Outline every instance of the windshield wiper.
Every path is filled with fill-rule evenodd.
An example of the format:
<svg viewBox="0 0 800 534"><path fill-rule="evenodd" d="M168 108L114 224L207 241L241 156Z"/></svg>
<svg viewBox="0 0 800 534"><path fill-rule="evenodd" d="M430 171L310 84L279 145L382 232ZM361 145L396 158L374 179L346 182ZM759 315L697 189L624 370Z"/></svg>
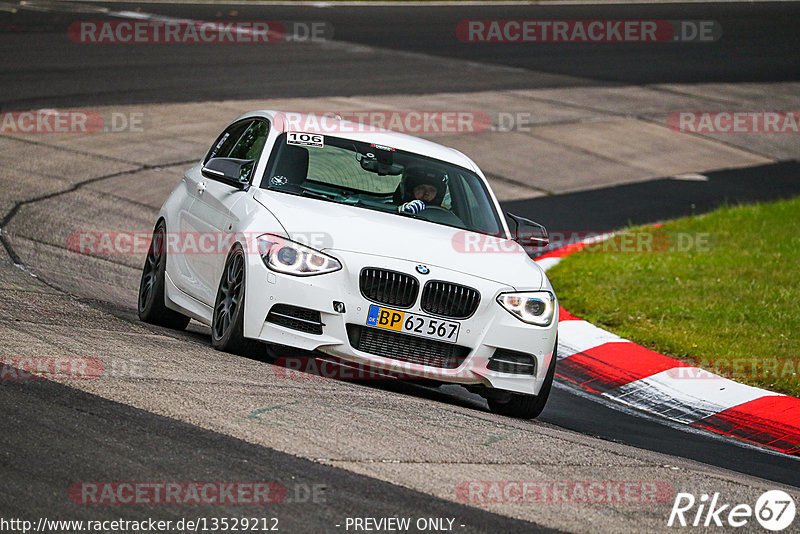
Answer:
<svg viewBox="0 0 800 534"><path fill-rule="evenodd" d="M320 199L325 200L336 201L336 197L322 193L317 192L308 190L307 189L303 189L300 194L303 196Z"/></svg>

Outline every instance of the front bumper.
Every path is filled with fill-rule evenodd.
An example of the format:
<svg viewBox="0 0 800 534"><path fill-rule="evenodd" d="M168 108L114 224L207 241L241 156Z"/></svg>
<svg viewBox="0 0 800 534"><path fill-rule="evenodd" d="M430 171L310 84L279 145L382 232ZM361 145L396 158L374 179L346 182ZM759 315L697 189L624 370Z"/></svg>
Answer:
<svg viewBox="0 0 800 534"><path fill-rule="evenodd" d="M502 308L495 300L500 293L514 291L513 287L429 264L433 274L421 275L414 270L418 262L342 251L327 251L341 261L343 269L333 273L303 278L275 273L266 267L258 254L248 254L244 330L245 337L306 350L316 350L358 364L415 377L428 378L451 383L480 385L518 393L538 395L552 357L558 319L557 314L549 327L539 327L523 323ZM428 279L444 280L478 289L482 299L473 315L463 320L447 319L461 324L456 343L466 355L458 367L446 368L393 359L391 353L380 355L358 350L351 344L353 333L366 325L371 302L360 293L359 276L363 267L374 267L407 273L418 279L421 288ZM323 333L310 333L265 321L275 304L286 304L319 312ZM535 374L513 374L489 369L490 360L499 348L527 354L535 359ZM419 294L413 307L401 310L428 316L432 315L421 309ZM335 312L334 302L344 303L345 312Z"/></svg>

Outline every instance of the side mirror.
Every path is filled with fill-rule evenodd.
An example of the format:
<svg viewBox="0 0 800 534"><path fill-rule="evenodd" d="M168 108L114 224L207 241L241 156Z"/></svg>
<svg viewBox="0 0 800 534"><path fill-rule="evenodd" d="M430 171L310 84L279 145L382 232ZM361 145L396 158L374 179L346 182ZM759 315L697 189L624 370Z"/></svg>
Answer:
<svg viewBox="0 0 800 534"><path fill-rule="evenodd" d="M539 249L543 249L549 246L549 237L546 228L542 225L531 220L508 213L508 217L515 223L514 235L513 239L527 250L528 248Z"/></svg>
<svg viewBox="0 0 800 534"><path fill-rule="evenodd" d="M203 167L201 171L204 176L227 183L241 190L247 191L250 186L250 178L254 169L255 160L248 160L233 158L211 158Z"/></svg>

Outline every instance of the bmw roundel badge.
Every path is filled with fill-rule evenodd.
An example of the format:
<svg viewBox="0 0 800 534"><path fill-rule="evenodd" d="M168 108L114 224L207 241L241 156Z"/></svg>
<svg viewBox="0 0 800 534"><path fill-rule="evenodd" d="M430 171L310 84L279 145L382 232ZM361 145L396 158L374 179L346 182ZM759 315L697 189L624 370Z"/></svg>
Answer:
<svg viewBox="0 0 800 534"><path fill-rule="evenodd" d="M427 275L430 271L428 267L424 265L419 265L415 268L417 272L423 275Z"/></svg>

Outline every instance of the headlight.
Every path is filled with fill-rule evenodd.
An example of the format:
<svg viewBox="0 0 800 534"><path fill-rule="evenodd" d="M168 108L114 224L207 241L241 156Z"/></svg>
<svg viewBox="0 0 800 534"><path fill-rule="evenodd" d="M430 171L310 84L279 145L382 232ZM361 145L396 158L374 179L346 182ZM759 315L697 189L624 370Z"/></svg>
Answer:
<svg viewBox="0 0 800 534"><path fill-rule="evenodd" d="M266 234L258 238L259 251L264 262L269 269L286 274L297 276L310 276L333 272L342 268L341 263L334 258L309 247L272 234Z"/></svg>
<svg viewBox="0 0 800 534"><path fill-rule="evenodd" d="M553 319L555 308L555 298L553 294L547 291L536 291L534 292L506 293L498 295L497 302L517 318L526 323L541 326L549 326Z"/></svg>

